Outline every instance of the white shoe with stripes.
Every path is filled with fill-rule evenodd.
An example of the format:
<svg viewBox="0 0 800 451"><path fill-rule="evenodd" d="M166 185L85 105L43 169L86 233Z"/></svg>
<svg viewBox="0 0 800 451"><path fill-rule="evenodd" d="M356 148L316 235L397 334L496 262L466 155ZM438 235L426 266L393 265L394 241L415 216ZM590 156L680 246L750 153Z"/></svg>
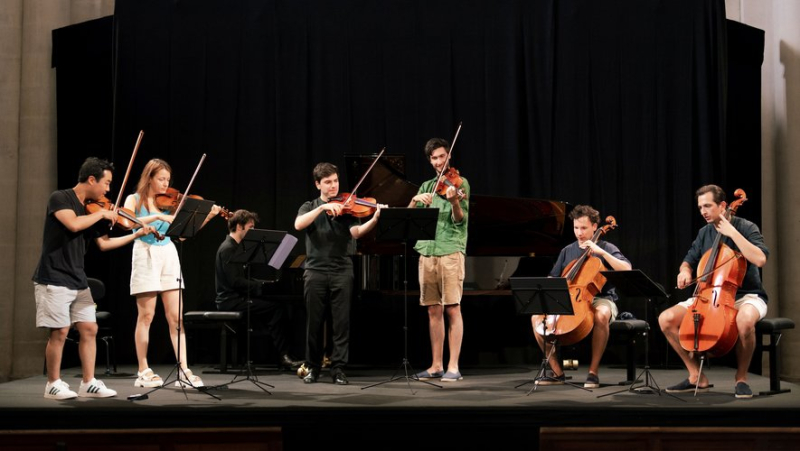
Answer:
<svg viewBox="0 0 800 451"><path fill-rule="evenodd" d="M44 397L50 399L55 399L59 400L72 399L78 397L78 394L73 391L69 389L69 385L64 382L60 379L56 380L56 381L47 383L45 388Z"/></svg>
<svg viewBox="0 0 800 451"><path fill-rule="evenodd" d="M93 379L87 383L81 382L78 393L78 396L83 397L89 397L104 398L116 396L117 392L114 390L107 388L101 380Z"/></svg>

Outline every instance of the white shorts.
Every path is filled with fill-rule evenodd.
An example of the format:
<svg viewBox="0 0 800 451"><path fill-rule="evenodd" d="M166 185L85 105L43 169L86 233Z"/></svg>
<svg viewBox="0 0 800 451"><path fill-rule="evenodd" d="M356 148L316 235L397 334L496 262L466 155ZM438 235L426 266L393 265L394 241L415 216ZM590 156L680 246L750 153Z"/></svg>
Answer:
<svg viewBox="0 0 800 451"><path fill-rule="evenodd" d="M742 305L747 304L751 305L756 308L759 314L759 321L767 315L767 310L768 310L766 302L755 294L750 293L743 296L736 300L734 306L735 309L739 310ZM682 306L688 310L694 303L694 297L689 299L676 305Z"/></svg>
<svg viewBox="0 0 800 451"><path fill-rule="evenodd" d="M180 271L180 263L176 248L173 243L158 246L145 243L137 239L133 244L130 287L130 294L134 295L149 292L161 292L184 288Z"/></svg>
<svg viewBox="0 0 800 451"><path fill-rule="evenodd" d="M96 322L96 307L89 288L77 290L59 286L34 283L36 306L36 326L42 328L52 328L56 329L68 327L77 322Z"/></svg>

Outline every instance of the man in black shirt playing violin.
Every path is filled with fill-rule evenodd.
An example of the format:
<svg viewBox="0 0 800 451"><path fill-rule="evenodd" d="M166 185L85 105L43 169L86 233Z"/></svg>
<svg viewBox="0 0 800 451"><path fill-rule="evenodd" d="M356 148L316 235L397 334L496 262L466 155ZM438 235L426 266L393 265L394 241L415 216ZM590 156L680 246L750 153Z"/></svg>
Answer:
<svg viewBox="0 0 800 451"><path fill-rule="evenodd" d="M696 196L699 211L707 223L699 232L681 265L677 279L677 287L682 290L693 282L695 269L706 251L710 249L718 234L723 234L722 242L735 251L739 251L747 261L747 270L742 283L736 293L735 307L738 311L736 318L738 337L735 347L737 359L735 398L752 398L752 392L747 382L747 372L755 347L755 324L766 316L768 297L762 285L759 269L766 264L769 251L757 226L748 220L734 216L729 221L725 216L727 205L724 191L717 185L707 185L697 189ZM680 326L684 317L696 300L692 298L663 311L659 317L660 326L670 344L685 364L689 374L687 379L666 389L667 393L706 392L711 386L705 374L700 375L700 368L698 360L681 346L679 335Z"/></svg>
<svg viewBox="0 0 800 451"><path fill-rule="evenodd" d="M338 169L335 165L322 162L312 170L316 187L320 192L320 196L303 204L299 210L294 224L297 231L306 230L306 259L304 277L304 294L307 310L307 333L306 362L310 370L304 378L305 383L316 383L321 369L324 349L322 343L325 308L330 305L333 346L331 358L331 375L333 383L340 385L349 384L344 369L348 361L349 349L350 308L353 280L353 264L351 256L355 253L355 241L373 229L379 218L381 205L377 206L376 211L371 219L362 224L358 218L343 213L343 204L328 202L339 194L339 182Z"/></svg>
<svg viewBox="0 0 800 451"><path fill-rule="evenodd" d="M96 307L89 288L84 266L84 258L90 241L95 241L101 251L108 251L131 243L137 238L153 232L151 226L145 226L131 234L109 238L107 222L115 223L118 217L116 210L100 209L88 215L85 210L85 202L100 200L109 190L112 179L113 165L107 161L92 157L85 160L79 171L78 183L72 188L53 192L48 201L43 234L43 242L40 259L33 276L36 304L36 326L50 330L45 352L47 381L44 398L61 400L79 397L112 397L118 394L94 377L97 327L95 313ZM70 389L68 384L61 380L60 373L63 349L69 329L74 326L80 335L79 353L83 377L77 392Z"/></svg>

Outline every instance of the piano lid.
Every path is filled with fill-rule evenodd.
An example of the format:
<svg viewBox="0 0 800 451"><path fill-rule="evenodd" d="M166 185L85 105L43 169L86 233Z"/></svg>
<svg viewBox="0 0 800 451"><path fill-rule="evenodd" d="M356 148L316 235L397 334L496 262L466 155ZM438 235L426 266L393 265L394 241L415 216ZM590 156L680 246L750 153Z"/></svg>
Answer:
<svg viewBox="0 0 800 451"><path fill-rule="evenodd" d="M557 256L561 249L575 239L570 227L566 227L572 205L559 201L517 197L484 196L472 193L470 199L467 251L467 256ZM405 155L385 155L375 165L372 171L367 175L357 193L359 197L373 197L380 203L395 207L405 207L418 190L419 186L408 181L405 175ZM373 162L377 154L369 155L345 155L348 187L354 186ZM387 243L375 241L374 231L358 241L358 251L362 254L403 254L401 243Z"/></svg>

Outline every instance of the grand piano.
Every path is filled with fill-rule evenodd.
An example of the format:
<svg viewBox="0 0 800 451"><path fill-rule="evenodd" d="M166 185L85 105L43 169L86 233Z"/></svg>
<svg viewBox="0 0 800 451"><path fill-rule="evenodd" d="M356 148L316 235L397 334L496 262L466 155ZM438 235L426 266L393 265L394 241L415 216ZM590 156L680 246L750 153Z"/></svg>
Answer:
<svg viewBox="0 0 800 451"><path fill-rule="evenodd" d="M492 196L470 193L470 205L465 286L465 295L503 292L508 295L508 276L543 276L547 274L562 248L575 239L567 217L573 206L560 201ZM361 262L358 277L361 290L396 291L403 288L402 258L405 252L401 243L378 241L374 232L358 241L358 252ZM419 186L406 180L404 155L385 155L375 164L358 189L358 197L374 197L381 203L393 207L405 207L418 190ZM354 187L373 162L377 155L345 155L347 186ZM409 290L418 288L416 266L416 254L409 245L407 263Z"/></svg>

